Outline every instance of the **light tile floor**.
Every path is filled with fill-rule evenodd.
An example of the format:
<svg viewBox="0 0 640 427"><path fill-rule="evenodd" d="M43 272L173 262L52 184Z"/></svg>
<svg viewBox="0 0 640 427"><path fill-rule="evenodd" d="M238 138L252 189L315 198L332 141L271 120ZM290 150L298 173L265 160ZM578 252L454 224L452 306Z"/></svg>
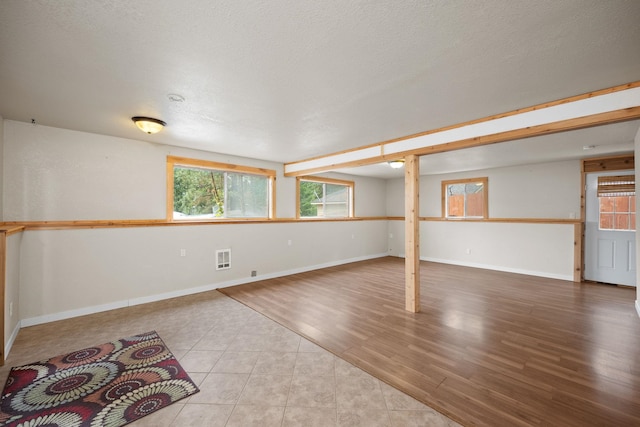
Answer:
<svg viewBox="0 0 640 427"><path fill-rule="evenodd" d="M0 370L0 379L3 384L11 366L24 364L138 333L156 330L200 389L198 393L131 424L138 427L187 426L261 426L303 426L308 427L345 426L459 426L450 419L395 389L258 313L216 291L204 293L40 325L22 329L5 364Z"/></svg>

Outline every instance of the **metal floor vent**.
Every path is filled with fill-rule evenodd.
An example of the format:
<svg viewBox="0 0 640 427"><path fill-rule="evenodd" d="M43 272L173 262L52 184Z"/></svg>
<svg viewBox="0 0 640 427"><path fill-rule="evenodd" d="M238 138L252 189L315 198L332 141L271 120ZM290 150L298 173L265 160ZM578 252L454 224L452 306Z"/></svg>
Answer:
<svg viewBox="0 0 640 427"><path fill-rule="evenodd" d="M231 265L231 249L216 250L216 270L230 269Z"/></svg>

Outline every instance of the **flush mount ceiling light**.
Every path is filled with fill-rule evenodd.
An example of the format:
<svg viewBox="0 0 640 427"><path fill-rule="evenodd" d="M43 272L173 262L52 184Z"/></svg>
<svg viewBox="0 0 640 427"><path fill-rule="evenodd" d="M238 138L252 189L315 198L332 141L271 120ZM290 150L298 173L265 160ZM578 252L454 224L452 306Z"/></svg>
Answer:
<svg viewBox="0 0 640 427"><path fill-rule="evenodd" d="M399 159L397 160L389 161L388 163L390 167L394 169L398 169L403 167L405 162L403 159Z"/></svg>
<svg viewBox="0 0 640 427"><path fill-rule="evenodd" d="M163 121L156 119L147 117L135 116L137 117L132 117L132 121L144 132L150 134L154 134L162 130L166 123Z"/></svg>

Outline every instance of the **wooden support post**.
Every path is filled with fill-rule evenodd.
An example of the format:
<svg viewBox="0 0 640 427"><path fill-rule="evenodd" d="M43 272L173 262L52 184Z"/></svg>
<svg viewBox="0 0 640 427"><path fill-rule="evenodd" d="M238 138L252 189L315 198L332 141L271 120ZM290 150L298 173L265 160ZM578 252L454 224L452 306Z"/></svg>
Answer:
<svg viewBox="0 0 640 427"><path fill-rule="evenodd" d="M419 240L419 157L415 155L409 155L405 157L405 310L416 313L420 311L420 284L419 263L420 259Z"/></svg>
<svg viewBox="0 0 640 427"><path fill-rule="evenodd" d="M581 223L574 224L574 266L573 281L577 283L581 282L583 277L583 250L582 245L584 233L584 222L579 222Z"/></svg>

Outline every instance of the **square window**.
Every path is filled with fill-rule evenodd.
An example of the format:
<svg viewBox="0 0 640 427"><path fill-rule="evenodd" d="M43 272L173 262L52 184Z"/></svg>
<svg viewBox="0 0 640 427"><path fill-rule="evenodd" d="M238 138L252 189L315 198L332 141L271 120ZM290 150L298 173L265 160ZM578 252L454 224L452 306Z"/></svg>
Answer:
<svg viewBox="0 0 640 427"><path fill-rule="evenodd" d="M618 197L614 197L615 203L614 202L616 212L630 212L629 207L630 209L629 197L627 196L622 196Z"/></svg>
<svg viewBox="0 0 640 427"><path fill-rule="evenodd" d="M460 219L471 218L488 218L488 193L487 189L488 183L488 178L483 178L479 178L442 182L443 202L443 217Z"/></svg>
<svg viewBox="0 0 640 427"><path fill-rule="evenodd" d="M629 228L629 214L626 214L616 213L614 217L615 219L614 228L617 230L628 230Z"/></svg>
<svg viewBox="0 0 640 427"><path fill-rule="evenodd" d="M599 229L604 230L635 230L635 196L610 196L602 195L598 197L599 201Z"/></svg>
<svg viewBox="0 0 640 427"><path fill-rule="evenodd" d="M601 197L599 198L600 204L600 212L609 213L611 213L615 211L614 197Z"/></svg>

